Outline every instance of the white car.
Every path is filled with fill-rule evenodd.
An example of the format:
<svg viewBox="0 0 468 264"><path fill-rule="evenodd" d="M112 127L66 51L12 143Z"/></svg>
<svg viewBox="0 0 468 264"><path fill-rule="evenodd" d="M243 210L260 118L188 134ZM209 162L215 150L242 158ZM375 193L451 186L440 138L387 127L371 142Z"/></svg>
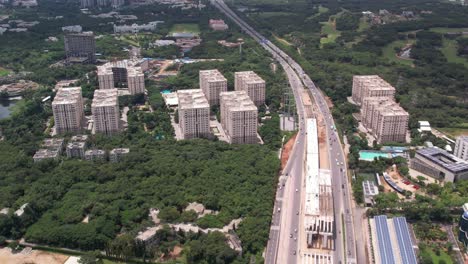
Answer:
<svg viewBox="0 0 468 264"><path fill-rule="evenodd" d="M298 189L295 189L296 192L298 192Z"/></svg>

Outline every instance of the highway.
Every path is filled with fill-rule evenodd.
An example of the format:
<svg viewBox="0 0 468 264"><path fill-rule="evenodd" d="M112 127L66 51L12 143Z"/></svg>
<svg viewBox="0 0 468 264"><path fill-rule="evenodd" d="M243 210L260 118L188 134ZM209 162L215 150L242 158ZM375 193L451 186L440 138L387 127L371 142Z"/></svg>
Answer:
<svg viewBox="0 0 468 264"><path fill-rule="evenodd" d="M270 264L297 263L299 256L296 231L299 227L299 212L301 204L301 193L305 144L304 109L301 97L301 91L305 88L311 91L318 108L324 118L327 134L327 139L329 146L329 156L332 179L333 197L335 220L335 246L334 263L366 263L365 253L361 249L356 257L355 232L353 224L352 209L351 185L348 181L345 157L335 125L323 94L315 85L308 75L304 72L300 65L284 52L256 31L240 18L221 0L211 0L212 4L233 21L245 32L262 45L282 66L287 76L295 98L299 121L299 132L288 162L280 179L274 207L273 216L265 258L265 263ZM359 248L365 248L361 244Z"/></svg>

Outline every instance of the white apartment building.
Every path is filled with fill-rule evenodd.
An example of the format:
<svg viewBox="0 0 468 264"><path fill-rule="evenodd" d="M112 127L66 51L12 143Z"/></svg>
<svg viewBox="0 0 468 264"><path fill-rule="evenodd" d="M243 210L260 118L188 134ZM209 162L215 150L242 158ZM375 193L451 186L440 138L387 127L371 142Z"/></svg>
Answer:
<svg viewBox="0 0 468 264"><path fill-rule="evenodd" d="M219 71L215 69L216 70L201 70L199 73L199 81L200 89L202 90L206 97L210 106L219 105L219 96L221 92L227 92L227 80Z"/></svg>
<svg viewBox="0 0 468 264"><path fill-rule="evenodd" d="M384 97L368 97L363 100L361 111L361 117L362 123L376 138L378 143L395 142L406 142L406 136L408 128L409 114L397 103L392 98Z"/></svg>
<svg viewBox="0 0 468 264"><path fill-rule="evenodd" d="M254 72L252 71L246 71L242 72L235 72L235 91L246 91L248 95L253 102L257 106L263 105L265 102L265 92L266 88L265 81Z"/></svg>
<svg viewBox="0 0 468 264"><path fill-rule="evenodd" d="M72 132L75 133L81 131L83 120L84 113L83 106L83 101L81 91L81 87L70 87L68 88L62 88L57 91L56 95L52 104L52 109L54 118L56 133L60 134L68 132Z"/></svg>
<svg viewBox="0 0 468 264"><path fill-rule="evenodd" d="M258 110L257 108L248 95L246 91L235 91L231 92L224 92L220 94L221 114L221 123L231 144L254 144L258 142L257 134L258 120Z"/></svg>
<svg viewBox="0 0 468 264"><path fill-rule="evenodd" d="M210 106L204 94L201 89L190 89L188 90L181 90L177 91L179 103L178 106L179 125L181 129L184 139L200 138L209 136L210 132L209 128Z"/></svg>
<svg viewBox="0 0 468 264"><path fill-rule="evenodd" d="M112 162L118 162L125 156L130 152L129 148L114 148L116 149L112 149L109 153L109 160Z"/></svg>
<svg viewBox="0 0 468 264"><path fill-rule="evenodd" d="M363 75L361 76L357 75L353 76L352 99L357 105L361 105L364 98L369 97L387 97L394 98L395 92L395 88L387 82L377 75Z"/></svg>
<svg viewBox="0 0 468 264"><path fill-rule="evenodd" d="M94 133L102 133L107 135L111 135L120 132L119 118L120 116L118 100L118 89L105 89L103 90L96 90L94 94L93 102L91 107L94 124Z"/></svg>
<svg viewBox="0 0 468 264"><path fill-rule="evenodd" d="M124 86L128 87L129 92L133 95L137 94L144 93L145 90L144 75L142 68L139 66L137 66L138 62L130 60L124 60L122 61L110 62L98 67L98 80L100 89L112 89L116 87Z"/></svg>
<svg viewBox="0 0 468 264"><path fill-rule="evenodd" d="M85 153L85 149L86 143L84 142L71 142L67 144L66 150L66 154L68 158L77 158L84 159Z"/></svg>
<svg viewBox="0 0 468 264"><path fill-rule="evenodd" d="M455 149L454 150L454 155L459 158L464 159L462 160L468 161L468 136L461 136L456 139Z"/></svg>
<svg viewBox="0 0 468 264"><path fill-rule="evenodd" d="M135 23L130 25L115 25L114 23L114 33L137 33L141 31L154 31L157 29L157 25L161 23L164 23L164 21L153 21L146 24L142 24L140 25Z"/></svg>

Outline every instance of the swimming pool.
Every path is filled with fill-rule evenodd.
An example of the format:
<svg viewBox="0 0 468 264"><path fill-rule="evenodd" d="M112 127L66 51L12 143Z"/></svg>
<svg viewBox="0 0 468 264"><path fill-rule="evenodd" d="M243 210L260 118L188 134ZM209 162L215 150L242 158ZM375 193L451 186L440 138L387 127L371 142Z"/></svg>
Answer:
<svg viewBox="0 0 468 264"><path fill-rule="evenodd" d="M164 90L160 92L163 94L168 94L172 92L169 90Z"/></svg>
<svg viewBox="0 0 468 264"><path fill-rule="evenodd" d="M375 157L376 158L382 157L383 158L390 158L390 157L389 153L380 152L376 151L360 151L359 154L360 160L371 161L373 161Z"/></svg>

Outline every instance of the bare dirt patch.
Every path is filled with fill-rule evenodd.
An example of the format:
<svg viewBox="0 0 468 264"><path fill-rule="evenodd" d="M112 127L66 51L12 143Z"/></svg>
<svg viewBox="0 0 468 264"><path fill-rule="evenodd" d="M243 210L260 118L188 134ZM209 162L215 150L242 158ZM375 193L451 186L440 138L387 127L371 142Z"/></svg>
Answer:
<svg viewBox="0 0 468 264"><path fill-rule="evenodd" d="M293 135L290 140L284 145L281 157L281 168L284 169L286 165L290 155L290 153L294 145L294 144L297 134Z"/></svg>
<svg viewBox="0 0 468 264"><path fill-rule="evenodd" d="M63 264L67 260L69 256L55 253L48 252L37 250L33 250L27 254L24 254L20 252L16 253L12 253L10 248L2 248L0 251L0 263L11 264L23 264L27 263L44 264Z"/></svg>

